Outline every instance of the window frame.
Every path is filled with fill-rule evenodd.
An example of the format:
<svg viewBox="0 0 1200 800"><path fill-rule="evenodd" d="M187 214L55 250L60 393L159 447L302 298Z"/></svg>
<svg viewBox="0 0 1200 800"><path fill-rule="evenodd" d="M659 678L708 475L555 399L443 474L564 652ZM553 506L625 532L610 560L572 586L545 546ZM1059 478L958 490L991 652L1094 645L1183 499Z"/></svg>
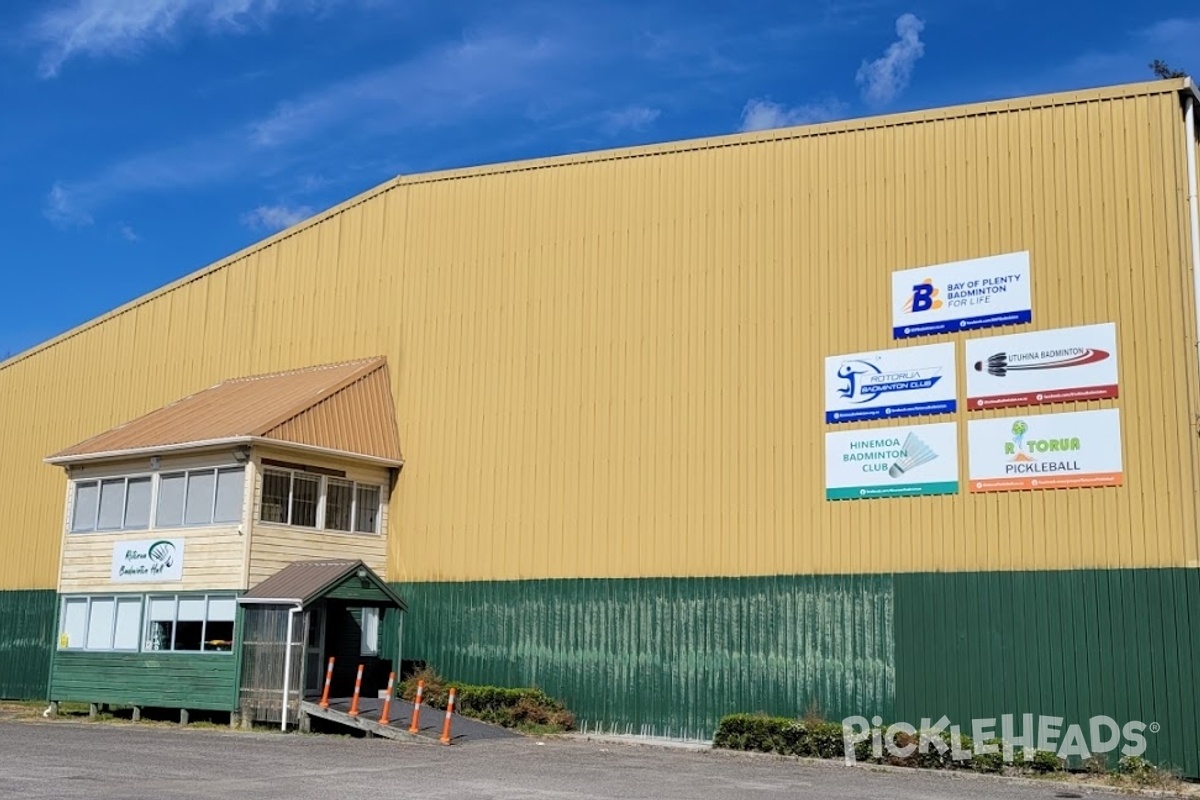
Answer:
<svg viewBox="0 0 1200 800"><path fill-rule="evenodd" d="M64 595L60 604L57 650L62 652L95 653L141 653L142 638L140 633L144 626L146 602L146 596L141 594L107 593L81 595ZM125 647L116 648L116 640L118 631L117 622L121 604L136 600L138 607L138 636L136 645L132 648ZM112 601L113 606L107 647L91 647L88 643L90 638L93 606L96 601ZM67 646L62 646L62 637L67 634L63 627L66 623L66 610L69 604L83 601L83 625L80 637L83 643L79 645L71 644L69 638Z"/></svg>
<svg viewBox="0 0 1200 800"><path fill-rule="evenodd" d="M378 657L380 652L382 610L377 607L369 607L363 606L361 610L360 622L360 656L367 657ZM371 647L368 647L367 628L367 621L368 611L373 618L372 640Z"/></svg>
<svg viewBox="0 0 1200 800"><path fill-rule="evenodd" d="M144 609L141 630L140 652L153 654L218 655L232 655L236 649L237 623L237 594L230 592L179 593L159 593L144 594ZM182 599L201 599L204 603L204 617L201 623L200 650L184 650L176 649L175 645L178 632L180 607ZM173 606L171 622L171 639L168 648L151 648L151 627L154 622L163 622L167 620L153 620L149 611L152 601L171 599ZM228 622L233 626L229 650L206 649L208 626L210 622ZM213 600L234 600L233 620L210 620Z"/></svg>
<svg viewBox="0 0 1200 800"><path fill-rule="evenodd" d="M224 465L209 467L165 470L156 474L154 498L154 517L155 529L167 530L199 528L240 524L244 518L245 506L245 479L246 469L244 464ZM221 472L236 471L242 472L242 517L233 521L216 521L217 497L220 482L219 477ZM192 523L187 522L187 507L192 474L208 473L212 475L213 481L212 499L209 505L208 522ZM157 516L158 508L158 489L162 478L183 476L183 491L181 502L179 524L159 524Z"/></svg>
<svg viewBox="0 0 1200 800"><path fill-rule="evenodd" d="M261 478L254 517L256 524L290 527L302 530L344 535L363 536L377 536L382 534L382 510L385 504L383 483L360 481L348 477L327 475L318 472L275 466L264 466L260 469ZM295 498L295 481L298 474L309 480L316 478L318 482L316 526L300 525L292 522ZM328 527L327 513L329 484L331 480L350 487L350 528L346 530ZM288 480L285 521L279 521L263 519L266 478L270 475L281 477L286 475ZM358 494L360 489L374 489L378 498L375 515L375 531L358 530Z"/></svg>
<svg viewBox="0 0 1200 800"><path fill-rule="evenodd" d="M154 515L157 497L158 474L153 472L136 472L125 475L115 475L73 479L70 486L71 498L71 513L68 522L68 533L72 535L109 534L125 531L141 531L154 529ZM127 528L129 485L131 480L147 479L151 481L150 516L146 527ZM123 485L121 509L121 526L114 528L99 528L102 492L104 483L121 481ZM96 501L92 521L92 527L76 529L75 522L77 511L79 489L85 485L94 485L96 489Z"/></svg>
<svg viewBox="0 0 1200 800"><path fill-rule="evenodd" d="M115 533L206 528L222 526L231 527L242 524L245 518L246 486L246 465L224 463L217 466L132 472L128 474L73 478L70 482L70 513L66 522L66 531L69 536L110 535ZM213 477L213 495L207 522L190 524L186 522L186 506L190 484L189 476L194 473L211 473ZM236 520L216 521L221 473L236 472L241 473L241 512ZM179 524L159 524L158 515L163 478L182 476L183 482ZM150 496L147 524L142 527L128 527L129 510L128 503L130 482L146 479L150 480ZM102 492L104 483L122 481L121 527L99 528ZM96 499L91 528L76 528L76 521L79 491L82 486L95 486Z"/></svg>

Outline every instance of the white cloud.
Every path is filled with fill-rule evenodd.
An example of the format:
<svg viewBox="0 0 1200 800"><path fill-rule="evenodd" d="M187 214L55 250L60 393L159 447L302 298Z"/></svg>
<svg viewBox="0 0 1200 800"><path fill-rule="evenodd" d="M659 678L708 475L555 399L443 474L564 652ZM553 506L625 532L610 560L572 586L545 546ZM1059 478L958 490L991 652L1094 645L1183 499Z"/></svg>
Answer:
<svg viewBox="0 0 1200 800"><path fill-rule="evenodd" d="M919 37L924 27L924 22L911 13L905 13L896 20L897 41L893 42L881 57L870 62L864 61L858 71L856 81L861 86L864 99L872 105L883 105L892 101L908 86L915 64L924 55L924 44Z"/></svg>
<svg viewBox="0 0 1200 800"><path fill-rule="evenodd" d="M141 240L139 236L130 225L126 223L122 223L118 228L118 232L124 240L130 243L136 243Z"/></svg>
<svg viewBox="0 0 1200 800"><path fill-rule="evenodd" d="M433 129L492 114L497 108L511 109L521 97L555 93L553 82L573 50L543 39L496 35L475 38L416 56L410 60L327 85L279 106L264 116L220 133L147 152L112 164L88 177L55 183L46 199L45 216L57 223L89 224L93 211L114 199L131 194L216 185L236 179L258 178L287 171L310 157L313 143L333 136L340 140L390 137L415 129Z"/></svg>
<svg viewBox="0 0 1200 800"><path fill-rule="evenodd" d="M799 125L811 124L833 120L844 115L846 110L845 104L837 100L788 107L765 98L756 98L748 101L742 111L740 131L747 132Z"/></svg>
<svg viewBox="0 0 1200 800"><path fill-rule="evenodd" d="M153 44L172 41L188 26L201 28L209 32L243 32L249 28L263 26L269 18L279 13L313 10L327 4L321 0L181 0L73 0L46 12L31 24L28 31L29 38L44 48L39 71L44 78L56 76L66 61L78 56L102 57L133 55Z"/></svg>
<svg viewBox="0 0 1200 800"><path fill-rule="evenodd" d="M501 103L516 90L546 83L545 64L563 55L563 49L551 40L503 34L470 38L459 43L418 56L413 59L326 86L296 100L279 104L272 114L251 124L251 140L258 146L278 146L341 126L349 119L360 119L366 127L395 129L439 125L478 109Z"/></svg>
<svg viewBox="0 0 1200 800"><path fill-rule="evenodd" d="M82 209L70 189L61 183L56 182L48 193L44 210L44 215L54 223L62 226L69 225L85 226L94 223L91 215Z"/></svg>
<svg viewBox="0 0 1200 800"><path fill-rule="evenodd" d="M656 121L662 113L660 109L634 105L620 109L612 110L605 113L601 128L604 133L611 136L627 131L643 131Z"/></svg>
<svg viewBox="0 0 1200 800"><path fill-rule="evenodd" d="M242 215L242 223L253 229L275 232L292 226L313 215L314 211L310 206L291 207L283 205L264 205Z"/></svg>

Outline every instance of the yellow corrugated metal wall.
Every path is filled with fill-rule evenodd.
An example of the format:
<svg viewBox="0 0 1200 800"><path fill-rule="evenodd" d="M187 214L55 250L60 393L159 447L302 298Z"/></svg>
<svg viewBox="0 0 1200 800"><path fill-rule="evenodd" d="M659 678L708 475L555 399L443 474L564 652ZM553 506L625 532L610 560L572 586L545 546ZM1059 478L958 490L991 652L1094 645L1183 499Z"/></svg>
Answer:
<svg viewBox="0 0 1200 800"><path fill-rule="evenodd" d="M1121 567L1196 564L1196 361L1184 197L1184 144L1176 82L1160 83L399 180L341 207L316 224L288 233L0 369L0 413L5 429L0 480L0 588L54 586L64 475L40 461L47 454L224 378L386 353L406 463L393 496L391 581L569 576L735 575ZM822 360L826 355L890 347L890 275L893 270L1023 249L1032 253L1034 330L1112 320L1118 322L1122 398L1112 403L1122 409L1126 487L833 503L823 500ZM965 472L965 413L960 413L961 469Z"/></svg>

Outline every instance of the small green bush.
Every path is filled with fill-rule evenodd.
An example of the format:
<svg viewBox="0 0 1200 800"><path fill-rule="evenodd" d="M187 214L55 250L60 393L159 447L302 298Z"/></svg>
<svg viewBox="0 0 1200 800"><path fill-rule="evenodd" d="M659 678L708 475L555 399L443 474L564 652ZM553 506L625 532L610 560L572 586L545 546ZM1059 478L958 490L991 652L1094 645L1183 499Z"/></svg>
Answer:
<svg viewBox="0 0 1200 800"><path fill-rule="evenodd" d="M714 747L825 759L842 757L844 752L842 727L836 723L811 721L774 717L758 714L736 714L722 718L714 735ZM869 742L863 742L862 755L869 758Z"/></svg>
<svg viewBox="0 0 1200 800"><path fill-rule="evenodd" d="M562 732L575 729L575 718L562 703L536 688L510 688L456 683L456 711L464 716L474 718L492 724L515 729L542 732ZM415 697L418 681L424 680L423 704L434 708L445 709L451 684L430 668L426 667L400 683L398 693L401 698L411 702Z"/></svg>
<svg viewBox="0 0 1200 800"><path fill-rule="evenodd" d="M1065 765L1064 761L1053 752L1039 750L1034 755L1032 759L1024 764L1032 771L1044 774L1059 772L1063 771Z"/></svg>
<svg viewBox="0 0 1200 800"><path fill-rule="evenodd" d="M840 759L845 756L842 725L815 718L814 706L800 719L767 716L763 713L730 715L721 719L714 734L713 747L720 748L824 759ZM882 757L872 755L872 738L856 743L854 756L856 761L914 768L971 770L976 772L998 774L1020 771L1042 775L1053 775L1076 767L1052 752L1015 749L1013 763L1007 764L1004 759L1005 742L996 736L983 742L996 750L992 753L975 753L974 741L967 735L960 735L959 748L972 754L970 759L955 760L952 736L948 730L936 734L946 746L943 753L931 742L923 754L920 747L921 733L895 732L893 740L898 748L916 745L911 755L904 757L893 756L885 746ZM1116 770L1121 780L1141 786L1171 790L1180 784L1174 772L1157 766L1141 757L1122 757ZM1106 756L1099 755L1079 762L1078 768L1097 776L1107 774ZM933 735L926 732L926 739Z"/></svg>
<svg viewBox="0 0 1200 800"><path fill-rule="evenodd" d="M974 753L970 762L973 770L985 773L1001 773L1005 768L1003 748L1003 739L993 737L984 741L984 745L994 746L998 752L990 753ZM964 742L964 750L967 747Z"/></svg>

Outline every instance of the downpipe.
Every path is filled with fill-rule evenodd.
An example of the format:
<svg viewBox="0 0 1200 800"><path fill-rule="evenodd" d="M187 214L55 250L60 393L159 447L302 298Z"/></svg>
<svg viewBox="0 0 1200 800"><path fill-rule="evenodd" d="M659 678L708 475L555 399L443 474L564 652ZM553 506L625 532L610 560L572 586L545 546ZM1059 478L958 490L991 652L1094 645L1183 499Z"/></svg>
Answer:
<svg viewBox="0 0 1200 800"><path fill-rule="evenodd" d="M292 642L294 627L295 615L303 609L300 605L289 609L288 615L283 683L281 718L281 731L287 732L289 704L289 697L292 663Z"/></svg>
<svg viewBox="0 0 1200 800"><path fill-rule="evenodd" d="M1190 78L1185 83L1186 100L1185 123L1187 177L1187 198L1190 220L1191 263L1193 274L1194 293L1197 334L1197 356L1200 360L1200 207L1198 197L1196 151L1200 133L1197 128L1196 115L1197 98L1195 86Z"/></svg>

